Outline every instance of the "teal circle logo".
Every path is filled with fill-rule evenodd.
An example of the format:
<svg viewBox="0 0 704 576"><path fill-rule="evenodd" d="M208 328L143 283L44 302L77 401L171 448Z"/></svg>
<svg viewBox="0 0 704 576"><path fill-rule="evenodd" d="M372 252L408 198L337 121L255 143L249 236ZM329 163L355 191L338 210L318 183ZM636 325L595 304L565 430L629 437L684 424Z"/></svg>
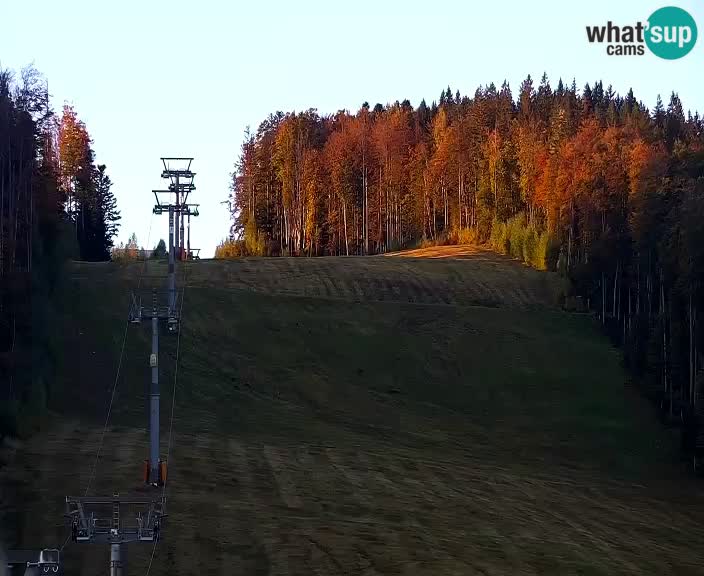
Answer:
<svg viewBox="0 0 704 576"><path fill-rule="evenodd" d="M670 60L678 59L689 53L695 45L697 37L697 24L688 12L678 7L668 6L655 11L649 18L645 27L645 41L649 49L658 57Z"/></svg>

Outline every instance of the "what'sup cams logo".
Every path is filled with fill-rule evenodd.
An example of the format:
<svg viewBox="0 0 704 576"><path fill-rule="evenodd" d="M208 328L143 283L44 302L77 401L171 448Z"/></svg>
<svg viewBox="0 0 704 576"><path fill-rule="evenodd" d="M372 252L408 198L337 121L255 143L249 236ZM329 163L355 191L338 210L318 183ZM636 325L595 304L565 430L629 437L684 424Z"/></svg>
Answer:
<svg viewBox="0 0 704 576"><path fill-rule="evenodd" d="M606 53L611 56L644 56L646 47L654 54L661 58L671 60L682 58L692 50L697 40L697 24L688 12L678 7L669 6L661 8L653 13L645 23L639 21L634 25L618 26L609 21L604 26L586 26L587 38L590 43L606 44Z"/></svg>

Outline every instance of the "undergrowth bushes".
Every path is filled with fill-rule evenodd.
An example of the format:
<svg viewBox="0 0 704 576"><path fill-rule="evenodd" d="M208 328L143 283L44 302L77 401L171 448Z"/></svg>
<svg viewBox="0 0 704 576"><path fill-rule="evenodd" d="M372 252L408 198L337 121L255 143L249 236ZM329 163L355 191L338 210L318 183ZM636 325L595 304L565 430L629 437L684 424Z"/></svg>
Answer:
<svg viewBox="0 0 704 576"><path fill-rule="evenodd" d="M494 250L520 260L540 270L555 270L559 253L559 243L546 231L540 231L535 227L527 223L524 214L518 214L505 222L494 220L492 226L488 243Z"/></svg>

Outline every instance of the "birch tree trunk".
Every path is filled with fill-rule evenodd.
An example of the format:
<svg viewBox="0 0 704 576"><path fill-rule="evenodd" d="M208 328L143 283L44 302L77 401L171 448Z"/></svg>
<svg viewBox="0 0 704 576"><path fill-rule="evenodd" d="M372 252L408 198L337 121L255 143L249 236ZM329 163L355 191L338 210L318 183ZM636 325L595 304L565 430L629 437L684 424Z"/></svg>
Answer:
<svg viewBox="0 0 704 576"><path fill-rule="evenodd" d="M462 182L461 174L461 170L458 165L458 229L462 229L462 214L461 193L461 180ZM458 162L459 165L459 159Z"/></svg>
<svg viewBox="0 0 704 576"><path fill-rule="evenodd" d="M605 278L603 271L602 273L601 283L602 295L602 325L606 324L605 323L605 301L606 297Z"/></svg>
<svg viewBox="0 0 704 576"><path fill-rule="evenodd" d="M348 241L347 222L346 204L346 200L343 199L343 208L344 228L345 244L346 256L349 256L349 245Z"/></svg>
<svg viewBox="0 0 704 576"><path fill-rule="evenodd" d="M612 316L617 319L617 286L619 267L619 263L617 260L617 264L614 278L613 297L613 301Z"/></svg>

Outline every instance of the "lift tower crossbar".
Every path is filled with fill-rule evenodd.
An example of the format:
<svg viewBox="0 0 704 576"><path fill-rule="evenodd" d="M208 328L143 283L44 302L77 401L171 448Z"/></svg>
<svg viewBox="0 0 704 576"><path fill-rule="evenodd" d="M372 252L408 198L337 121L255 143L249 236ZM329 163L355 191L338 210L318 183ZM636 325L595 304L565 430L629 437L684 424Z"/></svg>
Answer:
<svg viewBox="0 0 704 576"><path fill-rule="evenodd" d="M72 540L76 543L101 544L109 544L111 549L110 558L110 576L126 576L126 559L123 554L125 544L132 542L155 542L159 541L162 520L166 517L164 499L153 499L115 494L111 497L66 497L66 517L70 520ZM127 511L132 511L133 517Z"/></svg>
<svg viewBox="0 0 704 576"><path fill-rule="evenodd" d="M164 500L137 496L122 496L116 494L111 497L92 496L88 497L66 497L66 517L71 520L73 542L99 544L123 544L131 542L152 542L159 539L161 520L166 517ZM133 515L127 514L128 509Z"/></svg>

